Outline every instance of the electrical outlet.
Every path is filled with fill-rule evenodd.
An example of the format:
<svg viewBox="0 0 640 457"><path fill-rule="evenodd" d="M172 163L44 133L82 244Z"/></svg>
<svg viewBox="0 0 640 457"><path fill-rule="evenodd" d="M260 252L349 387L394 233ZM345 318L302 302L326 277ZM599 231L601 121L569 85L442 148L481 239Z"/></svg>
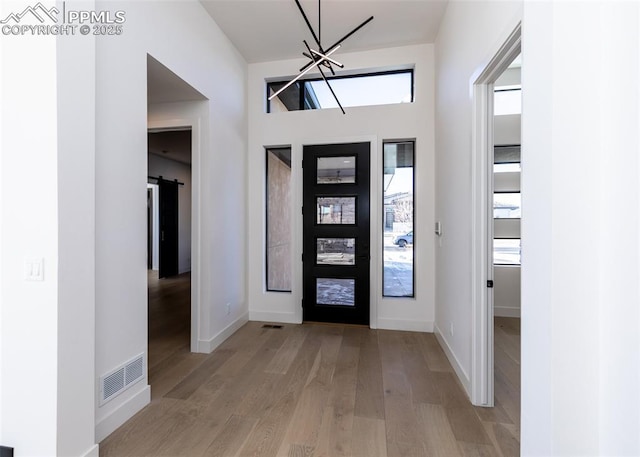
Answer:
<svg viewBox="0 0 640 457"><path fill-rule="evenodd" d="M232 304L228 303L226 305L226 314L229 315L231 311L231 305Z"/></svg>

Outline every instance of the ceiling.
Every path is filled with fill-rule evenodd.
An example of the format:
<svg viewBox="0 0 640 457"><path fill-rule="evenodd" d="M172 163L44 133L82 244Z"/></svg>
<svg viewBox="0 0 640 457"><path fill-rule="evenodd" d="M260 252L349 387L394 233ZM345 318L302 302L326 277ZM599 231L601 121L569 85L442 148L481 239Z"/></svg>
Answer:
<svg viewBox="0 0 640 457"><path fill-rule="evenodd" d="M322 12L322 29L321 42L326 49L372 15L375 19L345 41L340 53L415 44L434 42L438 32L439 25L446 9L447 0L323 0L321 4ZM303 38L313 45L312 35L308 30L294 0L200 0L204 7L249 63L263 62L300 57L304 49ZM314 0L300 0L306 14L317 33L318 15L318 2Z"/></svg>
<svg viewBox="0 0 640 457"><path fill-rule="evenodd" d="M148 153L160 156L166 159L177 161L189 165L191 164L191 139L192 133L191 129L182 129L178 130L162 130L150 131L148 134Z"/></svg>
<svg viewBox="0 0 640 457"><path fill-rule="evenodd" d="M447 0L323 0L321 4L322 10L322 43L326 49L372 15L375 19L344 42L341 52L347 52L433 42L438 32L440 22L446 9ZM204 7L249 63L262 62L300 57L304 46L301 40L306 39L313 47L313 39L307 28L294 0L200 0ZM148 103L205 100L204 96L153 57L148 56L147 63L148 93ZM191 160L190 130L184 131L154 132L149 134L149 153L190 164ZM318 6L317 0L299 0L317 34Z"/></svg>
<svg viewBox="0 0 640 457"><path fill-rule="evenodd" d="M186 101L207 100L204 96L161 63L149 55L147 55L147 100L148 104L159 103L166 103L180 101Z"/></svg>

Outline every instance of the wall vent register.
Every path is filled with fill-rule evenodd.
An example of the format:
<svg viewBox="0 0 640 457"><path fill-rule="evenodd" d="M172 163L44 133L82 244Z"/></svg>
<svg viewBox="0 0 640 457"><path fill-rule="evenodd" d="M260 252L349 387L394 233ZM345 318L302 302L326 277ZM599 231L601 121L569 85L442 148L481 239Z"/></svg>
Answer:
<svg viewBox="0 0 640 457"><path fill-rule="evenodd" d="M100 406L106 403L142 379L143 379L145 370L144 354L139 355L107 374L100 378Z"/></svg>

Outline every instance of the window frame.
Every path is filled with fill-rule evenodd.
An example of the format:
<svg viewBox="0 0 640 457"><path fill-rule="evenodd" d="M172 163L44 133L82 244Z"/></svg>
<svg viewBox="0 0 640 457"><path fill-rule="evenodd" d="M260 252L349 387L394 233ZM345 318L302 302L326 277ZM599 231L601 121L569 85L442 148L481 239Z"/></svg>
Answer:
<svg viewBox="0 0 640 457"><path fill-rule="evenodd" d="M382 163L381 178L384 183L384 146L387 144L401 144L410 143L413 145L412 150L412 189L411 193L412 197L412 226L411 230L405 233L411 232L413 240L412 247L413 252L412 263L412 293L409 295L385 295L385 278L384 239L384 230L386 213L384 207L385 191L383 187L382 192L381 228L383 233L381 249L382 253L382 274L381 291L383 299L416 299L416 287L415 248L415 217L416 213L415 202L415 190L416 184L415 180L416 160L416 139L404 139L400 140L382 140Z"/></svg>
<svg viewBox="0 0 640 457"><path fill-rule="evenodd" d="M265 289L267 292L288 293L292 293L292 282L289 289L269 289L269 247L268 243L269 239L269 154L276 150L289 150L290 169L292 166L292 150L291 146L281 146L269 147L264 147L265 155L265 166L264 170L265 182L265 233L264 245L265 259ZM292 186L292 182L290 177L290 186ZM293 273L293 268L291 265L291 273ZM289 217L293 217L291 213Z"/></svg>
<svg viewBox="0 0 640 457"><path fill-rule="evenodd" d="M492 239L491 259L493 267L521 267L521 262L522 246L521 242L522 238L522 234L519 230L519 236L515 237L504 236L496 237L494 229L494 235ZM507 144L503 145L494 145L494 158L492 171L493 175L500 172L495 170L495 165L506 164L519 164L520 168L518 171L512 171L509 173L517 173L522 175L521 156L521 144ZM518 240L520 246L519 263L496 263L495 258L495 245L496 240ZM495 194L515 194L522 195L521 184L517 191L511 190L493 191L492 214L492 219L494 224L498 221L522 221L522 214L516 218L495 218ZM497 162L495 158L497 150L517 150L518 160L499 160ZM520 211L522 211L522 201L520 197ZM515 89L505 89L508 90L521 90L521 88Z"/></svg>
<svg viewBox="0 0 640 457"><path fill-rule="evenodd" d="M521 191L493 191L493 220L521 220L521 216L519 217L496 217L495 214L496 207L495 204L495 196L498 195L503 194L520 195L520 204L519 209L522 210ZM519 172L512 172L515 173L521 173Z"/></svg>
<svg viewBox="0 0 640 457"><path fill-rule="evenodd" d="M517 84L515 85L507 85L494 88L494 113L496 116L511 115L522 115L522 84ZM505 113L501 112L501 107L496 100L496 94L510 93L511 92L520 92L520 100L519 111L511 113Z"/></svg>
<svg viewBox="0 0 640 457"><path fill-rule="evenodd" d="M505 267L521 267L522 261L521 259L522 251L521 237L516 238L498 237L494 237L492 243L492 263L494 266ZM519 259L518 263L496 263L495 258L495 240L519 240Z"/></svg>

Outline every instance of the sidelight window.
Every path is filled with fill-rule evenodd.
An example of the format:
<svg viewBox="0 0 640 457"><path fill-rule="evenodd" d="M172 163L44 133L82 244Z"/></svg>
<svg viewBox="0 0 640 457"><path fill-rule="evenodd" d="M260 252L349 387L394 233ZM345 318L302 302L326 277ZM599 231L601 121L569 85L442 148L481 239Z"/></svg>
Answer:
<svg viewBox="0 0 640 457"><path fill-rule="evenodd" d="M383 206L383 228L384 232L383 253L383 297L414 297L414 291L414 141L403 141L401 142L384 142L383 147L383 183L384 187Z"/></svg>
<svg viewBox="0 0 640 457"><path fill-rule="evenodd" d="M278 291L291 292L291 262L291 148L266 148L266 286L268 291Z"/></svg>

